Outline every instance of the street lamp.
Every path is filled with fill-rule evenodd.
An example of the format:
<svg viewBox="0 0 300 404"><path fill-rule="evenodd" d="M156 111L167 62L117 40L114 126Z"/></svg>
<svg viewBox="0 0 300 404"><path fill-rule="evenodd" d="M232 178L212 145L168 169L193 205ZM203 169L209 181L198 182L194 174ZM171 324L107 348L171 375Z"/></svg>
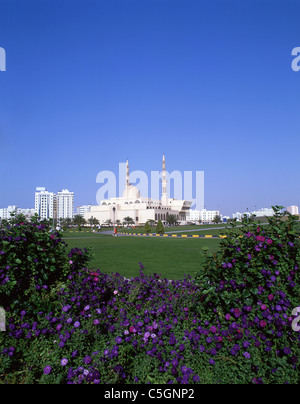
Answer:
<svg viewBox="0 0 300 404"><path fill-rule="evenodd" d="M114 207L112 208L113 212L113 224L114 228L113 233L115 236L115 214L116 208Z"/></svg>

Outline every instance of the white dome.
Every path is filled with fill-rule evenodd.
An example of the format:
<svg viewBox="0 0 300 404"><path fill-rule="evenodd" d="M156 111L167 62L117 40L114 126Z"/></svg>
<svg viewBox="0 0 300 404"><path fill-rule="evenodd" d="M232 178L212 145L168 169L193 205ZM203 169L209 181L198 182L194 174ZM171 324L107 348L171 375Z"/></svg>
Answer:
<svg viewBox="0 0 300 404"><path fill-rule="evenodd" d="M124 189L123 198L128 199L135 199L135 200L140 198L140 192L138 188L132 185L130 185Z"/></svg>

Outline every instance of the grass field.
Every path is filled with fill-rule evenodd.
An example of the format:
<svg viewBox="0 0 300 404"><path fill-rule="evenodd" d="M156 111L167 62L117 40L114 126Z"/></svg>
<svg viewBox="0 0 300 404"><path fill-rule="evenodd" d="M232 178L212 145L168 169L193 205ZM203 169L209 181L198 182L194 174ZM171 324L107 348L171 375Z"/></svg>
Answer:
<svg viewBox="0 0 300 404"><path fill-rule="evenodd" d="M65 232L64 239L67 244L69 249L76 247L81 248L90 248L94 257L90 264L90 268L98 268L104 273L108 273L117 272L128 278L138 276L140 267L138 262L142 262L144 266L146 274L156 273L160 274L163 278L172 279L181 279L187 274L193 277L201 268L204 258L202 251L203 247L207 247L210 252L216 251L221 240L215 239L192 239L160 238L126 237L115 237L102 235L98 235L93 233L73 233Z"/></svg>
<svg viewBox="0 0 300 404"><path fill-rule="evenodd" d="M193 276L199 271L204 260L202 249L206 246L210 252L216 251L220 243L220 239L214 239L158 237L113 237L109 235L93 233L86 229L81 232L76 232L74 228L73 231L64 232L64 237L69 249L76 247L81 248L90 248L94 257L89 267L99 268L103 273L108 273L117 272L128 278L139 275L139 261L144 265L146 274L157 273L168 279L181 279L187 274ZM201 226L201 232L198 226L185 226L166 228L166 231L171 232L185 230L193 230L185 234L196 234L203 235L207 234L216 235L223 234L225 229L215 229L221 225L213 225L209 226ZM133 229L133 233L142 233L142 229ZM300 231L300 225L298 222L298 227Z"/></svg>

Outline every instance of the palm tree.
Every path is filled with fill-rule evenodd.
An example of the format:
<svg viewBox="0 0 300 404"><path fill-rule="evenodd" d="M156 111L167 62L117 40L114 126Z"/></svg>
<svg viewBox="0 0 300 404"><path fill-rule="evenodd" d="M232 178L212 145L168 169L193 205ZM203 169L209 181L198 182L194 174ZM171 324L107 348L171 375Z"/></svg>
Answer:
<svg viewBox="0 0 300 404"><path fill-rule="evenodd" d="M135 224L134 219L128 216L124 218L123 221L124 221L126 225Z"/></svg>
<svg viewBox="0 0 300 404"><path fill-rule="evenodd" d="M111 219L107 219L105 223L106 225L110 227L111 225L112 227L112 220Z"/></svg>
<svg viewBox="0 0 300 404"><path fill-rule="evenodd" d="M169 225L173 225L177 223L177 220L175 215L171 214L169 215L168 215L166 220Z"/></svg>
<svg viewBox="0 0 300 404"><path fill-rule="evenodd" d="M81 226L85 225L86 224L86 220L80 215L75 215L73 221L74 224L78 226L78 230L81 230Z"/></svg>

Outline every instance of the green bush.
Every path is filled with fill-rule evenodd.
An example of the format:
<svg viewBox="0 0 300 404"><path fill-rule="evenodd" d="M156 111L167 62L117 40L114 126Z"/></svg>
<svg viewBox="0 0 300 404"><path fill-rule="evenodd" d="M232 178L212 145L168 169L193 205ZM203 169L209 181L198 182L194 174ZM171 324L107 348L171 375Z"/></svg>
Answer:
<svg viewBox="0 0 300 404"><path fill-rule="evenodd" d="M156 228L156 232L159 234L164 234L164 230L165 230L163 225L161 221L162 220L158 220L158 222Z"/></svg>
<svg viewBox="0 0 300 404"><path fill-rule="evenodd" d="M273 381L276 372L280 373L291 382L295 381L297 372L292 371L288 377L287 366L291 366L290 370L298 368L299 345L297 333L292 329L292 310L300 305L299 280L299 264L300 260L299 235L295 225L295 218L289 214L286 220L280 212L283 207L275 206L275 216L269 219L269 225L261 225L252 218L243 220L243 227L239 233L235 227L227 233L227 237L222 240L221 247L217 253L209 256L203 269L197 276L197 281L203 289L203 296L198 308L199 315L208 322L216 325L220 330L226 327L231 328L230 342L226 341L226 352L231 359L238 357L241 347L246 347L245 354L249 361L250 367L237 367L240 373L252 374L254 381L264 380Z"/></svg>
<svg viewBox="0 0 300 404"><path fill-rule="evenodd" d="M18 311L21 307L23 310L38 311L42 302L49 293L52 288L65 278L69 266L66 253L66 245L60 238L59 233L55 232L51 233L48 224L30 223L22 223L11 223L4 229L0 231L0 302L3 307L11 312Z"/></svg>
<svg viewBox="0 0 300 404"><path fill-rule="evenodd" d="M145 223L144 229L145 233L149 234L151 231L151 227L149 223L150 222L146 222L146 225Z"/></svg>
<svg viewBox="0 0 300 404"><path fill-rule="evenodd" d="M145 276L141 262L140 276L128 280L119 274L106 275L95 269L88 269L89 253L75 248L66 256L64 243L55 234L51 236L46 227L33 225L10 227L0 234L0 302L6 299L13 309L7 312L7 332L0 332L0 383L94 383L109 384L184 383L262 384L299 383L299 349L300 333L293 328L293 309L299 305L299 234L292 215L285 222L277 207L275 216L265 227L253 221L244 221L244 228L230 230L216 254L208 256L204 267L195 281L188 277L180 281L163 280L156 274ZM50 271L48 257L56 258L55 271ZM32 255L35 266L24 258ZM47 264L47 280L42 274ZM9 277L16 279L16 284L11 284ZM23 299L19 298L17 291L21 293ZM40 286L45 284L49 289Z"/></svg>

